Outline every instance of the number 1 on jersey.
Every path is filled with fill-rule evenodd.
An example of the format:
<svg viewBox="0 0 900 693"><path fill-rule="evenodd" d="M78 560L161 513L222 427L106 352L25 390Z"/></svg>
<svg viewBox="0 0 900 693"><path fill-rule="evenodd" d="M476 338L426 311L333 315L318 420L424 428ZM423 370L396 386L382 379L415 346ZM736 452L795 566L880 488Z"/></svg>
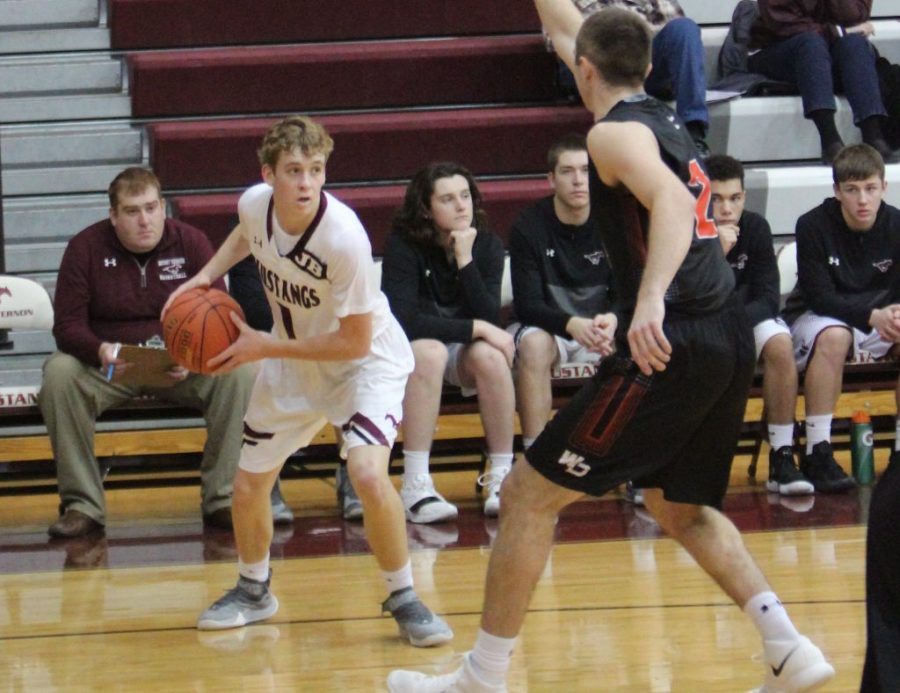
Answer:
<svg viewBox="0 0 900 693"><path fill-rule="evenodd" d="M691 176L688 185L695 192L700 189L696 195L695 216L695 231L698 238L716 238L719 234L714 220L709 215L709 209L711 194L711 185L708 177L695 158L689 162L689 169Z"/></svg>

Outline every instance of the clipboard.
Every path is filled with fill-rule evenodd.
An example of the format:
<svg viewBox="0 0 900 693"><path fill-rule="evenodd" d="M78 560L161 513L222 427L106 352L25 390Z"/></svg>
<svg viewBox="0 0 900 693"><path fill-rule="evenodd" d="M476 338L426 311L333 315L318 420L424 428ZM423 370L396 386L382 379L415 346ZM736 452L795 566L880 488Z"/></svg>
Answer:
<svg viewBox="0 0 900 693"><path fill-rule="evenodd" d="M118 357L128 362L128 366L122 372L114 371L111 382L131 387L170 387L178 381L168 376L168 371L176 365L166 349L152 346L122 345L119 350Z"/></svg>

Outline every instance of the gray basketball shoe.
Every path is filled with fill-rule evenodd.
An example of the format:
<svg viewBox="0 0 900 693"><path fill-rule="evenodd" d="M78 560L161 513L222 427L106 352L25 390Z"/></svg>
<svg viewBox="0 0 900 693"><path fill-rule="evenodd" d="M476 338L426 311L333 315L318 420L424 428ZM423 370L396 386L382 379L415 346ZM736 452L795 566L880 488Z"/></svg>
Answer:
<svg viewBox="0 0 900 693"><path fill-rule="evenodd" d="M278 611L278 601L269 588L271 577L271 570L268 579L262 582L240 576L236 585L206 610L199 618L197 628L201 630L219 630L239 627L269 618Z"/></svg>
<svg viewBox="0 0 900 693"><path fill-rule="evenodd" d="M409 640L412 645L418 647L431 647L449 642L453 637L453 632L445 621L435 614L427 607L420 600L412 587L408 587L392 593L382 605L382 613L390 613L397 622L401 635Z"/></svg>

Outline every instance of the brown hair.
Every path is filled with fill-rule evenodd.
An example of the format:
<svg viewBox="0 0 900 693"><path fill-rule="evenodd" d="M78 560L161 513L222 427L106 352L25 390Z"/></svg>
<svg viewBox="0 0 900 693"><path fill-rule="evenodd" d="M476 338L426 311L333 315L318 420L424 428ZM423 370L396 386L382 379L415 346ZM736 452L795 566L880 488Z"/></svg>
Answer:
<svg viewBox="0 0 900 693"><path fill-rule="evenodd" d="M305 156L311 156L315 154L323 154L327 160L333 149L334 143L325 128L318 122L306 116L298 115L293 115L286 117L272 125L267 132L257 153L260 164L269 165L273 170L276 166L279 156L284 152L290 152L298 147Z"/></svg>
<svg viewBox="0 0 900 693"><path fill-rule="evenodd" d="M407 239L421 244L438 243L438 232L434 227L431 215L431 198L434 192L435 182L440 179L460 175L467 180L473 204L473 224L477 231L486 229L486 215L481 207L482 197L472 174L466 167L454 162L433 162L416 172L408 185L402 205L395 213L392 224L392 231Z"/></svg>
<svg viewBox="0 0 900 693"><path fill-rule="evenodd" d="M575 56L577 61L584 58L597 68L605 82L612 86L639 86L643 84L650 62L652 35L651 28L643 18L633 12L622 8L612 7L592 14L583 23L576 38Z"/></svg>
<svg viewBox="0 0 900 693"><path fill-rule="evenodd" d="M576 133L572 133L564 136L551 145L547 155L548 172L554 172L560 157L565 151L587 151L586 139L584 135Z"/></svg>
<svg viewBox="0 0 900 693"><path fill-rule="evenodd" d="M125 169L116 176L108 187L108 194L111 210L117 210L120 195L139 195L148 188L154 188L160 197L162 197L160 182L154 173L149 169L141 167L130 167Z"/></svg>
<svg viewBox="0 0 900 693"><path fill-rule="evenodd" d="M853 181L862 181L876 175L883 181L885 177L885 165L882 157L878 151L869 145L864 143L846 146L842 149L834 160L832 166L833 180L835 184Z"/></svg>

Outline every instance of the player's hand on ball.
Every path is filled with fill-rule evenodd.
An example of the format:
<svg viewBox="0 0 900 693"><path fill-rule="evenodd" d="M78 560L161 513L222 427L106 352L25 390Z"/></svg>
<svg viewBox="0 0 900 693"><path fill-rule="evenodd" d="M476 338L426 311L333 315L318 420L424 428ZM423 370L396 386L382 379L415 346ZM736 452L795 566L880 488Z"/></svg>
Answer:
<svg viewBox="0 0 900 693"><path fill-rule="evenodd" d="M211 284L210 278L204 274L199 273L191 279L177 287L169 296L161 312L161 321L171 304L176 300L178 296L189 290L196 288L209 288Z"/></svg>
<svg viewBox="0 0 900 693"><path fill-rule="evenodd" d="M241 333L235 342L216 357L210 359L207 363L213 375L223 375L232 371L245 363L261 360L267 357L268 353L267 348L272 340L271 336L267 333L256 330L251 327L235 312L231 312L231 319Z"/></svg>

